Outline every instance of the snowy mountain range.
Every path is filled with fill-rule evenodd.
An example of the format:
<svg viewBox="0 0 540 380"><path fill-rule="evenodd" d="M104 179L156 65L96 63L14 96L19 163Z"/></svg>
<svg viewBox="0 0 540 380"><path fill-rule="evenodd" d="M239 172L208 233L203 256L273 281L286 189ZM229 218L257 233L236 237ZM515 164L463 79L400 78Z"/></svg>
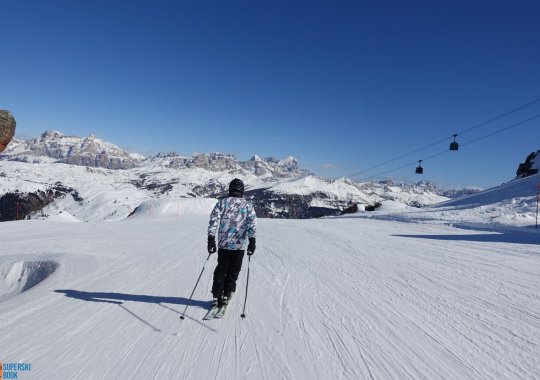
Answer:
<svg viewBox="0 0 540 380"><path fill-rule="evenodd" d="M115 145L92 136L84 138L64 135L56 131L47 131L37 138L26 140L14 140L1 155L0 176L0 220L10 220L32 216L67 212L82 221L124 219L143 203L164 199L178 199L188 197L219 197L225 195L229 181L237 176L246 183L246 197L252 200L259 216L285 218L306 218L335 215L355 203L360 210L389 202L407 207L421 207L447 201L451 198L476 193L479 189L441 191L431 183L425 181L414 184L395 184L390 181L362 183L356 183L346 178L331 180L320 178L301 168L294 156L283 159L253 157L246 161L237 160L233 155L220 153L195 154L189 157L171 153L163 153L149 157L126 151Z"/></svg>
<svg viewBox="0 0 540 380"><path fill-rule="evenodd" d="M228 171L249 172L259 177L273 179L298 177L311 174L308 170L298 169L298 161L293 157L288 157L282 160L278 160L272 157L263 159L258 156L253 156L249 161L238 161L234 155L221 153L195 154L191 157L181 156L175 153L162 153L147 158L139 154L126 151L114 144L102 140L92 135L85 138L74 136L67 136L57 131L46 131L40 137L24 141L15 139L0 157L2 160L6 160L33 163L60 163L117 170L126 169L137 167L179 169L185 169L198 168L216 172Z"/></svg>

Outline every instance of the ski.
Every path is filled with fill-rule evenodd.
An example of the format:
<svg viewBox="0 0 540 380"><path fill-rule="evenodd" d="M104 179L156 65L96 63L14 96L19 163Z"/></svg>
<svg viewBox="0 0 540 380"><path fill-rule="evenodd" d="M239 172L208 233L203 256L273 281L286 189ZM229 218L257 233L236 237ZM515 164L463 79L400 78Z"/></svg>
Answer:
<svg viewBox="0 0 540 380"><path fill-rule="evenodd" d="M203 318L203 320L210 320L216 318L218 319L223 318L230 302L230 298L228 301L226 299L224 304L220 306L216 305L213 305L211 309L208 312Z"/></svg>
<svg viewBox="0 0 540 380"><path fill-rule="evenodd" d="M205 316L203 319L204 320L210 320L214 318L219 311L221 309L217 306L213 306Z"/></svg>
<svg viewBox="0 0 540 380"><path fill-rule="evenodd" d="M224 305L220 307L217 312L214 316L214 318L218 319L223 318L224 314L225 316L225 311L227 311L227 305Z"/></svg>
<svg viewBox="0 0 540 380"><path fill-rule="evenodd" d="M214 318L219 319L223 318L227 309L228 305L229 304L224 304L217 312L214 317Z"/></svg>

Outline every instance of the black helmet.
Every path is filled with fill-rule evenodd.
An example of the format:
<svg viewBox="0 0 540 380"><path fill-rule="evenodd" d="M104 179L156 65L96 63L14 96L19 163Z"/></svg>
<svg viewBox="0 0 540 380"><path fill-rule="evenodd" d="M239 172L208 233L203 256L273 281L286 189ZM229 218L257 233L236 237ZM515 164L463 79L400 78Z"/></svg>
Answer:
<svg viewBox="0 0 540 380"><path fill-rule="evenodd" d="M233 194L233 193L237 194L241 196L243 194L244 190L244 184L240 179L236 178L232 180L229 185L229 195Z"/></svg>

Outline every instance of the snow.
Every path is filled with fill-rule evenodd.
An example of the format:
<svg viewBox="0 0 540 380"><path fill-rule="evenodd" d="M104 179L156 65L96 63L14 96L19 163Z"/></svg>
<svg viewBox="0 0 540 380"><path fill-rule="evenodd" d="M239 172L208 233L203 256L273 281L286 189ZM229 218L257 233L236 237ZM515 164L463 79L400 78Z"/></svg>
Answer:
<svg viewBox="0 0 540 380"><path fill-rule="evenodd" d="M348 179L327 180L310 175L304 169L299 169L297 160L292 156L279 161L273 158L262 159L256 155L249 161L239 162L233 156L220 153L203 154L190 157L179 156L174 153L162 154L142 160L142 156L131 156L132 162L126 159L130 155L116 146L93 137L84 138L65 136L59 132L49 130L38 139L13 141L1 157L0 194L17 191L24 194L47 190L60 185L70 187L73 192L47 206L39 217L52 216L64 211L81 221L117 221L127 218L141 203L164 198L189 198L195 196L217 196L226 189L233 178L241 178L254 197L281 197L284 202L277 202L272 207L276 216L285 211L282 204L293 198L298 202L317 207L341 210L355 203L362 205L372 205L382 201L398 202L417 205L433 204L449 199L436 194L437 190L429 183L395 186L389 183L355 183ZM101 159L101 152L111 159L116 157L115 170L90 166L77 166L55 161L93 164ZM116 168L116 164L127 167L123 169Z"/></svg>
<svg viewBox="0 0 540 380"><path fill-rule="evenodd" d="M314 176L309 176L293 181L288 181L280 183L270 188L270 190L280 193L307 195L318 191L323 192L332 192L338 194L338 196L345 198L353 194L359 194L360 192L350 181L344 180L323 180Z"/></svg>
<svg viewBox="0 0 540 380"><path fill-rule="evenodd" d="M302 196L324 191L326 197L311 199L311 206L326 207L340 198L371 205L385 197L382 206L373 212L313 220L258 219L257 251L249 263L246 257L235 297L224 320L201 321L211 300L210 288L217 255L206 254L207 218L217 199L192 197L195 187L208 184L224 186L238 173L211 171L199 168L177 170L164 167L166 160L163 156L134 169L116 170L49 163L1 162L0 193L45 190L57 182L76 189L80 198L66 194L29 220L0 224L0 359L4 362L30 362L33 368L24 378L95 379L110 378L211 379L418 379L534 379L540 377L540 230L535 229L539 175L513 181L465 198L449 201L420 185L356 184L347 179L325 180L312 176L274 181L245 172L246 187ZM179 320L201 270L202 277L184 321ZM245 321L241 319L248 263L251 272ZM147 185L172 185L167 192L135 185L138 180ZM439 204L417 209L404 203ZM293 157L279 162L295 164Z"/></svg>
<svg viewBox="0 0 540 380"><path fill-rule="evenodd" d="M245 259L234 300L223 320L201 321L210 305L210 289L217 255L206 257L206 232L208 215L215 199L147 199L135 217L116 222L56 223L49 219L1 223L0 234L0 337L1 357L4 362L31 362L32 370L24 378L97 379L109 378L200 379L384 379L388 378L411 379L535 379L540 375L540 231L521 226L518 222L491 230L488 222L480 229L461 229L450 225L453 219L403 219L387 210L383 220L355 216L314 220L259 219L256 252L249 262ZM495 207L473 201L455 207L454 214L464 212L467 217L478 212L478 207ZM203 274L184 321L179 319L202 268ZM249 263L250 281L245 320L241 319ZM31 276L34 286L24 290L27 280ZM448 205L432 211L445 214ZM143 212L153 206L154 213Z"/></svg>
<svg viewBox="0 0 540 380"><path fill-rule="evenodd" d="M138 207L130 217L131 218L175 218L177 219L186 217L189 218L196 216L203 217L208 217L218 200L214 198L185 198L183 199L166 199L152 200L144 202Z"/></svg>
<svg viewBox="0 0 540 380"><path fill-rule="evenodd" d="M57 214L53 215L49 217L49 220L55 222L82 222L74 216L69 213L65 211L61 211Z"/></svg>
<svg viewBox="0 0 540 380"><path fill-rule="evenodd" d="M497 228L533 228L536 222L537 197L540 190L540 175L538 174L520 179L514 180L499 186L480 192L474 195L437 204L430 207L418 208L408 207L398 202L384 202L382 207L373 213L360 213L352 216L411 222L446 224L465 227L483 228L487 226L492 229Z"/></svg>

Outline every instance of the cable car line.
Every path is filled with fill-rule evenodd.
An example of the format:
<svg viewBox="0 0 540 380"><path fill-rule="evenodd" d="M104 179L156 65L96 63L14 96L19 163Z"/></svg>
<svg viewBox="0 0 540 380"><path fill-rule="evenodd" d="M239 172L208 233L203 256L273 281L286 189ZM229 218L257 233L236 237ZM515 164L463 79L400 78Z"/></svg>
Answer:
<svg viewBox="0 0 540 380"><path fill-rule="evenodd" d="M498 120L504 117L521 110L535 104L540 102L540 98L539 98L520 106L513 109L505 112L485 121L469 128L457 133L458 135L462 135L485 125Z"/></svg>
<svg viewBox="0 0 540 380"><path fill-rule="evenodd" d="M364 182L370 179L402 169L420 163L420 164L416 169L422 168L422 172L416 171L417 174L424 174L423 173L423 167L421 167L421 162L423 162L448 153L452 151L445 148L445 150L434 154L420 160L415 161L411 163L373 175L362 179L358 180L358 182ZM477 142L485 139L494 135L508 130L522 125L530 122L534 120L540 119L540 114L536 115L528 118L499 129L483 136L477 138L461 144L462 146L466 146Z"/></svg>
<svg viewBox="0 0 540 380"><path fill-rule="evenodd" d="M414 150L391 159L384 162L368 168L353 173L348 175L348 177L353 177L358 175L372 170L396 161L408 156L444 142L447 142L449 138L454 137L454 143L456 135L462 135L467 133L473 130L498 120L516 112L520 111L535 104L540 103L540 98L536 99L505 112L502 113L485 121L463 130L450 136L444 138ZM450 149L453 150L458 150L456 149ZM368 178L375 177L373 176Z"/></svg>
<svg viewBox="0 0 540 380"><path fill-rule="evenodd" d="M462 144L462 146L465 146L476 142L482 140L486 138L505 131L516 127L529 122L540 118L540 114L538 114L522 121L513 124L495 131L489 134L472 140Z"/></svg>

